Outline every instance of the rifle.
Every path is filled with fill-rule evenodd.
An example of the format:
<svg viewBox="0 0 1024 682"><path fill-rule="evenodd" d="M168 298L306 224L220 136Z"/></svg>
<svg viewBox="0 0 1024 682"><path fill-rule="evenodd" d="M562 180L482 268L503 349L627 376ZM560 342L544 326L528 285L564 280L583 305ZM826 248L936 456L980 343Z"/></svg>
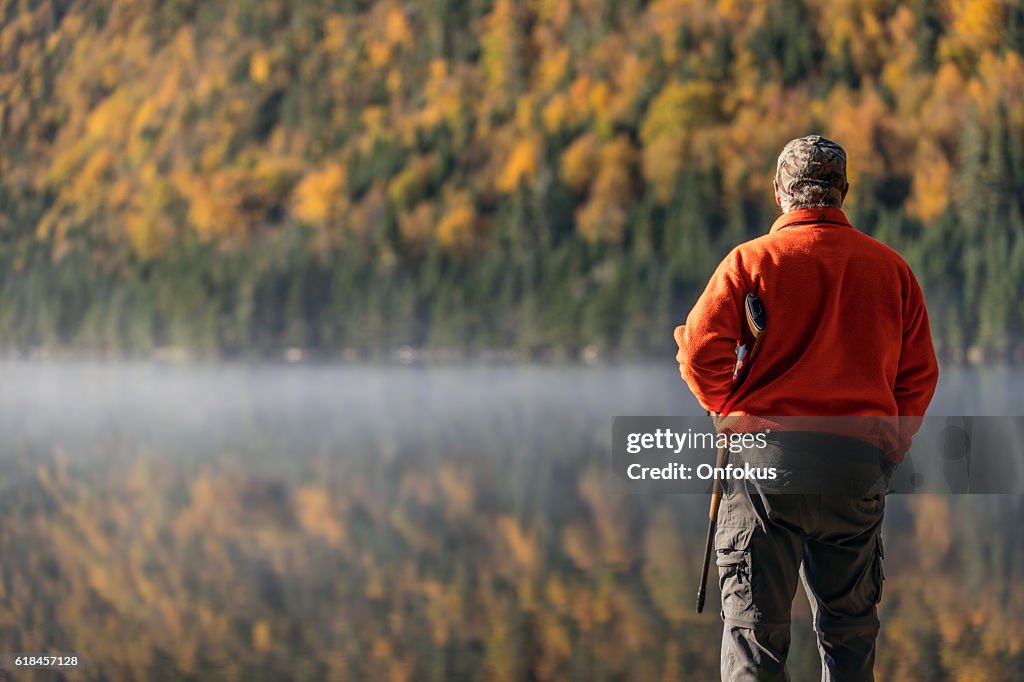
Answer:
<svg viewBox="0 0 1024 682"><path fill-rule="evenodd" d="M760 345L766 326L766 317L763 305L759 297L754 294L747 294L744 304L746 321L754 340L750 351L746 353L746 345L737 346L737 360L733 374L733 393L746 375L743 369L748 369ZM721 485L717 472L725 465L726 447L719 447L717 452L709 513L709 524L700 582L697 596L696 613L702 613L705 603L707 579L711 557L714 552L714 541L721 498ZM719 415L712 415L716 429L723 423Z"/></svg>

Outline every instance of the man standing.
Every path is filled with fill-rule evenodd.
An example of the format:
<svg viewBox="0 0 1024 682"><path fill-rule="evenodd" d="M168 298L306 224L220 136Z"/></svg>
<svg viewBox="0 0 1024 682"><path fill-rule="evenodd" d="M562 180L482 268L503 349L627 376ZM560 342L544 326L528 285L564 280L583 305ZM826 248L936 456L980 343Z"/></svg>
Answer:
<svg viewBox="0 0 1024 682"><path fill-rule="evenodd" d="M783 212L766 235L737 246L721 263L683 325L675 333L681 375L705 409L722 415L922 417L934 393L938 372L922 292L909 266L895 251L852 227L840 207L848 191L845 151L833 141L814 135L790 141L779 155L774 185L776 200ZM883 494L855 498L825 494L764 494L742 486L723 495L715 538L724 624L721 665L723 681L783 680L790 641L790 613L799 575L810 598L825 681L873 680L878 602L881 596ZM744 299L749 292L760 296L771 324L743 383L732 386L736 344L744 332ZM867 442L823 435L817 442L822 454L880 452ZM777 438L770 444L779 460L808 455L808 441ZM888 463L898 461L909 444L914 428L904 429Z"/></svg>

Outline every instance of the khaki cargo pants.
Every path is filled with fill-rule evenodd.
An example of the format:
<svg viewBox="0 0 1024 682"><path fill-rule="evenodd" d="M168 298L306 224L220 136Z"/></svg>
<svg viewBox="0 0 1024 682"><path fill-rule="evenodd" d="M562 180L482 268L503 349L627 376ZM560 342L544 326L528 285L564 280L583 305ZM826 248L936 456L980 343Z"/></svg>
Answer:
<svg viewBox="0 0 1024 682"><path fill-rule="evenodd" d="M721 679L732 682L789 680L785 668L790 642L790 614L799 576L810 599L825 682L873 681L875 641L879 627L876 606L881 597L883 552L880 532L884 509L884 494L852 497L828 494L768 494L749 484L733 484L723 497L715 539L724 625L721 659Z"/></svg>

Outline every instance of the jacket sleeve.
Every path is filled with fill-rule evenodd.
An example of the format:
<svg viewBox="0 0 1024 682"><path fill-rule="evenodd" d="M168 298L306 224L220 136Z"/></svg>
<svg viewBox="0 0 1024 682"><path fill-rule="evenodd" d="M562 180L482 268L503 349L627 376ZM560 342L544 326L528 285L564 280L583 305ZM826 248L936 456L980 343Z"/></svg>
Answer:
<svg viewBox="0 0 1024 682"><path fill-rule="evenodd" d="M676 358L679 364L680 374L704 409L717 413L721 411L731 391L736 345L742 334L743 314L743 300L746 290L739 253L734 249L718 267L688 316L685 325L677 327L674 334L678 349Z"/></svg>
<svg viewBox="0 0 1024 682"><path fill-rule="evenodd" d="M904 330L894 390L900 421L900 444L899 459L909 449L912 437L919 430L924 415L935 391L939 372L932 341L928 317L922 292L916 279L908 267L908 286L904 304Z"/></svg>

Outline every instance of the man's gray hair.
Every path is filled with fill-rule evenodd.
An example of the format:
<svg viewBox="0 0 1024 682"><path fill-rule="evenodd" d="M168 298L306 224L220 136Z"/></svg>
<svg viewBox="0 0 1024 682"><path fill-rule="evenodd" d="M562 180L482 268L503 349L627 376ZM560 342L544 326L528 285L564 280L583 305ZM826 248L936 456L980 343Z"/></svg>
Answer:
<svg viewBox="0 0 1024 682"><path fill-rule="evenodd" d="M790 141L783 149L778 159L776 177L782 210L786 212L800 208L821 207L841 207L844 193L847 187L846 168L846 152L837 143L817 135L811 135Z"/></svg>

